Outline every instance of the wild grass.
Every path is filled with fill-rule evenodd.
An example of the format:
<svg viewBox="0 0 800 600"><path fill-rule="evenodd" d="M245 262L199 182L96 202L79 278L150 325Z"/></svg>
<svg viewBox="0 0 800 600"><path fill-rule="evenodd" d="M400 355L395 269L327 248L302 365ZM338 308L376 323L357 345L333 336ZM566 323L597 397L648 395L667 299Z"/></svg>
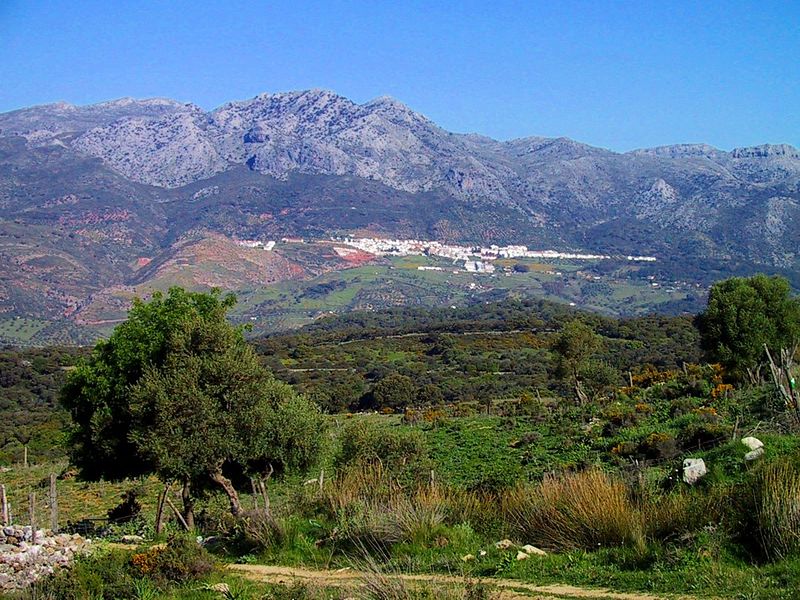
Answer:
<svg viewBox="0 0 800 600"><path fill-rule="evenodd" d="M766 558L773 560L782 559L800 552L800 469L796 463L783 460L765 466L755 474L752 489L754 504L754 519L761 551Z"/></svg>
<svg viewBox="0 0 800 600"><path fill-rule="evenodd" d="M643 513L630 499L627 487L622 480L597 469L557 476L548 476L538 485L520 485L502 495L502 508L508 519L511 531L524 542L554 550L581 549L588 550L611 546L628 546L640 549L645 547L645 531Z"/></svg>

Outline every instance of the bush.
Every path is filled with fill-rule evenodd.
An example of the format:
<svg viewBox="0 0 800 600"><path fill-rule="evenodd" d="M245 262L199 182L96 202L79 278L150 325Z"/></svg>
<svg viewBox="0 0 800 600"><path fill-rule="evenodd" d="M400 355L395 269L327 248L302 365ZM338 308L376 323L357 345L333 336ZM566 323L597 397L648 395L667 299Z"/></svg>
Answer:
<svg viewBox="0 0 800 600"><path fill-rule="evenodd" d="M591 550L603 546L630 546L641 550L644 546L644 528L642 514L631 501L625 483L597 469L591 469L583 472L558 476L546 476L538 486L521 485L503 495L503 507L513 533L523 542L557 550L580 549Z"/></svg>
<svg viewBox="0 0 800 600"><path fill-rule="evenodd" d="M273 513L262 510L251 510L244 513L238 523L243 541L246 545L262 550L278 545L285 539L285 532L281 524L275 517Z"/></svg>
<svg viewBox="0 0 800 600"><path fill-rule="evenodd" d="M134 586L135 577L131 568L131 552L115 550L107 553L96 552L88 556L77 557L70 568L61 570L52 576L37 583L31 593L32 598L56 598L60 600L83 600L87 598L117 598L121 600L133 599L135 595Z"/></svg>
<svg viewBox="0 0 800 600"><path fill-rule="evenodd" d="M182 583L202 578L212 572L214 568L213 560L209 553L190 537L184 536L173 536L167 544L154 546L141 553L134 554L131 558L131 563L137 575L149 577L160 584L177 583Z"/></svg>
<svg viewBox="0 0 800 600"><path fill-rule="evenodd" d="M397 429L386 427L378 427L362 421L357 421L348 425L342 435L342 448L337 460L337 466L346 469L360 469L365 465L380 465L383 474L407 483L424 479L429 475L431 463L423 434L417 430L405 428Z"/></svg>

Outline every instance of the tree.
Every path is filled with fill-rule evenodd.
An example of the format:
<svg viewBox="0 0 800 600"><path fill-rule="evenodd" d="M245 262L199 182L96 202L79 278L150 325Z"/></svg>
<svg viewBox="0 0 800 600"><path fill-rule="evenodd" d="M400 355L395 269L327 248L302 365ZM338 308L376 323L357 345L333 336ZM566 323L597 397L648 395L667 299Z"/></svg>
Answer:
<svg viewBox="0 0 800 600"><path fill-rule="evenodd" d="M557 337L553 347L558 355L558 362L557 371L560 377L569 383L580 403L584 404L607 388L610 368L593 358L603 347L602 338L590 327L577 319L566 323Z"/></svg>
<svg viewBox="0 0 800 600"><path fill-rule="evenodd" d="M178 481L183 487L184 515L191 527L193 499L203 489L216 484L227 494L233 515L242 513L238 493L226 471L267 477L274 472L307 468L318 454L323 428L318 410L304 398L297 396L289 386L275 381L243 338L242 331L229 325L224 315L232 302L215 294L191 294L175 287L166 298L158 295L149 303L136 302L127 322L116 329L109 341L98 345L90 360L71 375L62 393L62 401L70 410L75 420L73 458L85 476L119 478L142 473L155 473L166 482ZM103 459L99 465L91 463L90 452L99 447ZM141 333L148 332L159 343L148 346L142 343ZM96 443L107 435L104 446Z"/></svg>
<svg viewBox="0 0 800 600"><path fill-rule="evenodd" d="M697 317L697 325L701 335L701 345L710 361L722 363L732 380L757 382L760 378L760 371L766 361L765 344L772 353L778 355L781 349L792 347L795 341L800 339L800 300L791 296L789 283L785 278L760 274L747 278L735 277L715 283L710 291L706 310Z"/></svg>
<svg viewBox="0 0 800 600"><path fill-rule="evenodd" d="M416 395L416 386L414 382L410 377L395 372L389 374L381 379L375 386L372 393L375 404L378 408L382 408L386 407L394 409L401 409L414 402Z"/></svg>

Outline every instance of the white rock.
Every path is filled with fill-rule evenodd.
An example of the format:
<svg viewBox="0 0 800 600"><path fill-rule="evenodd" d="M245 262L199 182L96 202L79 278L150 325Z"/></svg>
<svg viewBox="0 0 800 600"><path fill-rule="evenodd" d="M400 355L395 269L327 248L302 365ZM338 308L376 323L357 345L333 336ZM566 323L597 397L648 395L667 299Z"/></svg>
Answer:
<svg viewBox="0 0 800 600"><path fill-rule="evenodd" d="M463 562L469 562L475 560L475 556L472 554L469 554L462 556L461 559Z"/></svg>
<svg viewBox="0 0 800 600"><path fill-rule="evenodd" d="M139 535L124 535L121 539L122 543L129 544L133 544L140 543L144 541L143 537Z"/></svg>
<svg viewBox="0 0 800 600"><path fill-rule="evenodd" d="M764 455L765 451L763 447L759 447L745 454L744 458L745 462L751 462L759 458Z"/></svg>
<svg viewBox="0 0 800 600"><path fill-rule="evenodd" d="M528 554L522 551L518 551L516 558L517 561L525 560L529 558Z"/></svg>
<svg viewBox="0 0 800 600"><path fill-rule="evenodd" d="M507 550L513 547L515 545L514 544L511 540L507 539L503 539L495 543L495 548L503 550Z"/></svg>
<svg viewBox="0 0 800 600"><path fill-rule="evenodd" d="M754 437L750 436L741 439L741 443L745 445L750 451L753 451L763 447L764 445L762 441Z"/></svg>
<svg viewBox="0 0 800 600"><path fill-rule="evenodd" d="M523 546L521 550L530 555L535 555L544 556L548 554L539 548L528 544Z"/></svg>
<svg viewBox="0 0 800 600"><path fill-rule="evenodd" d="M683 461L683 481L690 485L694 485L703 477L707 474L707 469L703 459L693 458L688 458Z"/></svg>

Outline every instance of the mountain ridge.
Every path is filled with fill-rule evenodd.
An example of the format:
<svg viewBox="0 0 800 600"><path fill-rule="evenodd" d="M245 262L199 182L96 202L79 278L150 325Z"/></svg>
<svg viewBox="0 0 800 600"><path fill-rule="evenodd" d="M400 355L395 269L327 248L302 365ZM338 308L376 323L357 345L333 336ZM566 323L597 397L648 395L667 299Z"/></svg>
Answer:
<svg viewBox="0 0 800 600"><path fill-rule="evenodd" d="M666 275L679 277L683 265L713 261L760 270L797 272L800 262L800 151L786 144L765 144L724 151L702 143L663 146L620 153L561 137L528 137L502 141L478 134L449 132L394 98L381 96L359 104L326 89L256 95L207 111L193 104L162 98L140 100L124 98L87 106L54 103L0 114L0 300L0 314L69 314L88 296L107 287L135 283L140 260L172 252L177 241L196 234L240 239L321 238L358 232L374 235L484 244L505 243L607 253L659 256Z"/></svg>

